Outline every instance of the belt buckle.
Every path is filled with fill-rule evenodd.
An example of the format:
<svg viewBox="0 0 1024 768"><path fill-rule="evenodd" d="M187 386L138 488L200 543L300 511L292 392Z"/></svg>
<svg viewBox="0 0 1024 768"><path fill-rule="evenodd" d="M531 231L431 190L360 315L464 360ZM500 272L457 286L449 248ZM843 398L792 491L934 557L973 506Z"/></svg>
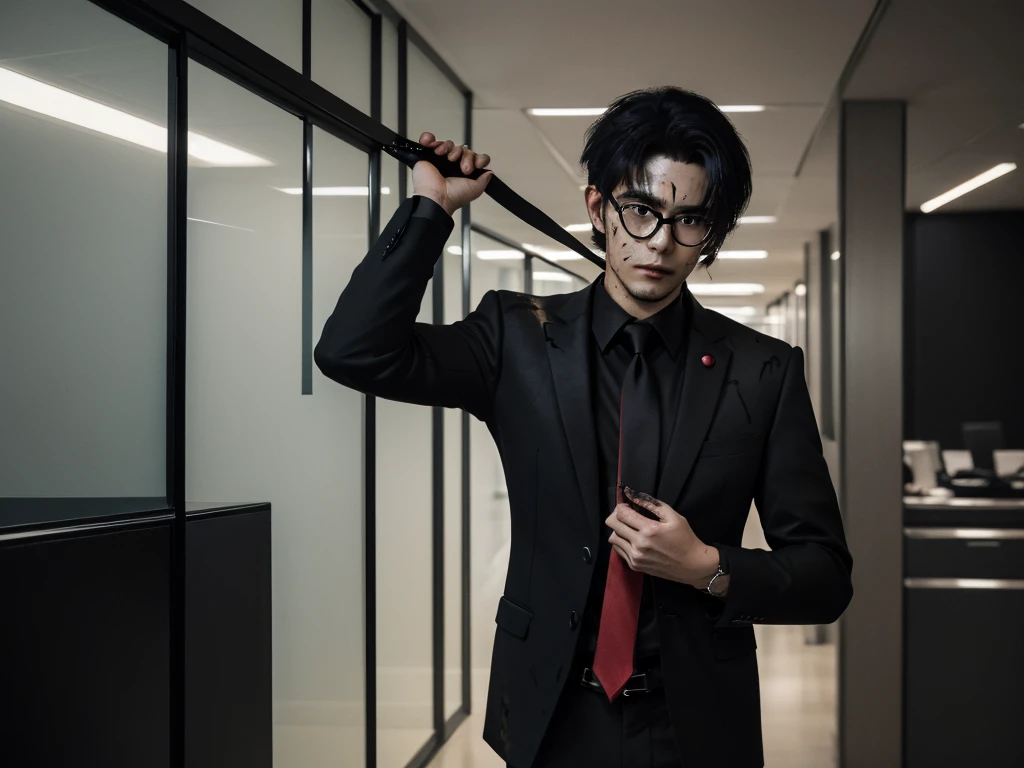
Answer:
<svg viewBox="0 0 1024 768"><path fill-rule="evenodd" d="M647 673L640 673L638 674L632 675L627 683L627 687L622 690L622 695L627 697L643 693L649 693L651 689L648 685L647 677ZM629 682L641 678L643 681L643 687L639 688L628 688Z"/></svg>

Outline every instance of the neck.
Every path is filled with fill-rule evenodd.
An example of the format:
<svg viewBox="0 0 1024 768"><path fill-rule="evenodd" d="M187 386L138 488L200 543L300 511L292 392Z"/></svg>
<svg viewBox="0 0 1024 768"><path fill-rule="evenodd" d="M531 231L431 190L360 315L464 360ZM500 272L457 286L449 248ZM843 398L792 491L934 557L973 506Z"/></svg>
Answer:
<svg viewBox="0 0 1024 768"><path fill-rule="evenodd" d="M611 269L606 269L604 280L605 289L614 301L628 313L639 320L644 320L652 316L679 298L683 285L679 286L666 297L657 301L642 301L635 298L629 293Z"/></svg>

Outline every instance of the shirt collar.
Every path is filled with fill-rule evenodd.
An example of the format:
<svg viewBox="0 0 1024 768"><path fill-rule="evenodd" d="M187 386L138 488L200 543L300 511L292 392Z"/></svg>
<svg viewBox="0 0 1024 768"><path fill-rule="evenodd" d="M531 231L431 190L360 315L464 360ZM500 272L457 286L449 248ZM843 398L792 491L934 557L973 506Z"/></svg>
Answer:
<svg viewBox="0 0 1024 768"><path fill-rule="evenodd" d="M592 325L592 330L602 352L606 352L619 331L629 322L636 319L615 302L605 289L603 276L595 292ZM684 325L686 321L686 313L682 298L687 291L681 291L680 296L674 301L646 320L651 325L656 329L671 357L675 359L678 355L684 336Z"/></svg>

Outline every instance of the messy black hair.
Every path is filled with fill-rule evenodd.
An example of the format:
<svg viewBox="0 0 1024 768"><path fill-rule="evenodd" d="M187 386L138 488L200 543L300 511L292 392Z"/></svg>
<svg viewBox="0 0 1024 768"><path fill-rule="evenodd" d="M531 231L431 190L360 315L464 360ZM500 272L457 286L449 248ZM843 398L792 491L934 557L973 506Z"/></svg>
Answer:
<svg viewBox="0 0 1024 768"><path fill-rule="evenodd" d="M702 251L707 257L700 263L709 265L713 262L726 237L736 226L750 199L752 188L749 154L733 124L709 99L681 88L665 86L631 92L618 98L588 129L580 161L587 173L588 184L596 186L605 201L620 183L647 185L646 163L655 156L664 155L675 161L701 165L709 178L705 201L712 230ZM607 237L594 227L591 241L603 252L607 251Z"/></svg>

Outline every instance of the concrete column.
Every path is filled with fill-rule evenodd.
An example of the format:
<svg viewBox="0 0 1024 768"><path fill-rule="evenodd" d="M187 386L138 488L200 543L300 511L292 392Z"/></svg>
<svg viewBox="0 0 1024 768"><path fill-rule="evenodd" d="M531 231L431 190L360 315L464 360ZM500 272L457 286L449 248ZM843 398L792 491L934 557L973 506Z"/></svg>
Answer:
<svg viewBox="0 0 1024 768"><path fill-rule="evenodd" d="M840 250L844 271L840 454L841 502L849 545L854 558L854 599L840 623L839 662L839 747L841 768L900 768L902 743L902 349L905 140L905 103L896 101L843 101L840 114L839 191Z"/></svg>

